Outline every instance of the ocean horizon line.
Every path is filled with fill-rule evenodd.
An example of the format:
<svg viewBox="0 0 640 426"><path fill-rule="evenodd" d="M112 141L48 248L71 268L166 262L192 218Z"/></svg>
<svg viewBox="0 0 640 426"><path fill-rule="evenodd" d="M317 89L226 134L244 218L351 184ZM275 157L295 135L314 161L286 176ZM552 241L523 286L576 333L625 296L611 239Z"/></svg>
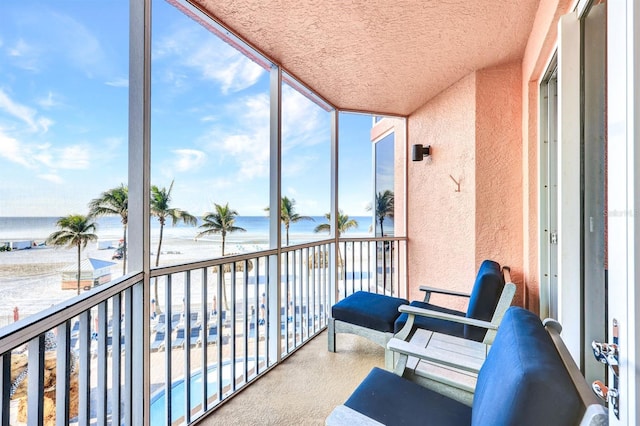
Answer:
<svg viewBox="0 0 640 426"><path fill-rule="evenodd" d="M40 241L45 239L52 233L58 229L56 223L59 217L55 216L0 216L0 242L25 241ZM266 216L245 216L237 215L235 225L244 229L247 232L236 232L228 234L228 239L237 239L242 240L259 238L259 239L269 236L270 218ZM99 239L121 239L123 234L123 226L119 216L100 216L95 219L97 226L96 233ZM289 235L291 239L316 235L315 229L318 225L327 223L325 216L309 216L313 220L302 220L290 224ZM198 217L198 225L188 225L181 222L174 226L169 222L164 227L165 237L181 239L193 239L199 232L198 227L203 221ZM347 231L345 235L367 235L372 233L373 216L349 216L360 225ZM159 223L153 216L150 220L151 231L155 233L160 227ZM393 229L393 220L386 220L385 225L389 230ZM201 239L216 239L216 235L212 235ZM282 230L284 236L285 230L283 225Z"/></svg>

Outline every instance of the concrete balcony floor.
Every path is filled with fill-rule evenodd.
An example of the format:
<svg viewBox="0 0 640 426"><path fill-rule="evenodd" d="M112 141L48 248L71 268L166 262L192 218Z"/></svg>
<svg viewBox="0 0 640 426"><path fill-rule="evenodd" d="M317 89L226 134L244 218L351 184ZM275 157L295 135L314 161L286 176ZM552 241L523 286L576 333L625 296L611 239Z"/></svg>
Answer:
<svg viewBox="0 0 640 426"><path fill-rule="evenodd" d="M325 330L271 371L241 392L198 424L207 425L323 425L326 418L335 407L343 403L374 366L384 368L384 351L382 347L358 336L343 334L337 335L337 353L332 353L327 351L327 331Z"/></svg>

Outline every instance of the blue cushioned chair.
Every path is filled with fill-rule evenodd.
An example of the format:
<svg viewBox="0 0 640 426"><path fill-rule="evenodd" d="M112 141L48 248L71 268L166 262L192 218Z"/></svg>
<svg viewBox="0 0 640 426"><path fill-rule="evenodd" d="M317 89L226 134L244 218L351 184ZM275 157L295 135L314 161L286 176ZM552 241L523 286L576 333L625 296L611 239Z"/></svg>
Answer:
<svg viewBox="0 0 640 426"><path fill-rule="evenodd" d="M425 301L412 301L409 306L485 321L491 322L505 285L505 280L499 264L490 260L484 260L480 267L471 294L467 294L422 286L421 290L426 292ZM427 316L417 316L414 320L415 327L481 342L485 337L487 329L457 322L447 321ZM464 297L469 299L466 312L451 310L429 303L430 293L437 293L460 297ZM409 313L403 312L394 323L394 330L397 334L406 324ZM512 298L516 287L512 284L508 289ZM502 309L507 310L508 305Z"/></svg>
<svg viewBox="0 0 640 426"><path fill-rule="evenodd" d="M343 405L335 409L326 420L326 425L362 424L410 425L533 425L560 426L578 424L598 425L607 424L607 411L590 391L588 386L553 327L546 330L536 315L521 308L513 307L507 311L488 356L480 371L476 390L471 407L416 384L385 370L374 368Z"/></svg>
<svg viewBox="0 0 640 426"><path fill-rule="evenodd" d="M407 339L416 327L464 338L491 343L498 325L511 302L515 293L515 286L511 280L508 266L501 269L499 264L491 260L484 260L480 267L471 294L423 286L419 289L425 292L425 300L410 302L404 299L360 291L347 297L332 307L332 315L328 323L328 341L329 351L335 352L335 333L351 333L365 337L385 347L395 333L399 333L401 338ZM458 311L429 303L432 292L452 296L469 298L466 312ZM393 368L393 355L387 351L385 355L385 365L387 369ZM474 325L474 320L483 321L482 328Z"/></svg>

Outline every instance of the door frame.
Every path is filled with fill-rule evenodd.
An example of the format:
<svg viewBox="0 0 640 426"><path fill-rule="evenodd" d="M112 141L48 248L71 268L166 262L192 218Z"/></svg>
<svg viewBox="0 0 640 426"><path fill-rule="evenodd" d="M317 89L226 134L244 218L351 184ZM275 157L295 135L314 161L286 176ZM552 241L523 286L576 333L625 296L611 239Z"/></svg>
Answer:
<svg viewBox="0 0 640 426"><path fill-rule="evenodd" d="M640 47L640 7L632 0L607 1L607 83L608 197L608 259L609 273L608 304L610 321L608 325L609 335L612 336L612 320L617 319L619 323L619 376L620 414L618 418L613 414L610 403L609 424L615 425L638 424L639 420L636 407L640 406L640 381L638 377L638 355L640 351L640 341L636 333L640 302L640 272L636 267L640 262L640 189L638 173L640 169L640 128L634 124L640 122L640 56L637 52ZM609 372L609 385L613 384L613 374Z"/></svg>
<svg viewBox="0 0 640 426"><path fill-rule="evenodd" d="M540 86L539 109L540 126L539 133L541 137L539 143L539 168L538 172L540 221L539 226L539 266L540 288L539 301L540 317L545 318L549 317L558 318L558 257L557 242L551 242L553 233L557 240L557 173L558 169L557 152L558 140L557 127L558 123L557 85L557 51L548 65Z"/></svg>

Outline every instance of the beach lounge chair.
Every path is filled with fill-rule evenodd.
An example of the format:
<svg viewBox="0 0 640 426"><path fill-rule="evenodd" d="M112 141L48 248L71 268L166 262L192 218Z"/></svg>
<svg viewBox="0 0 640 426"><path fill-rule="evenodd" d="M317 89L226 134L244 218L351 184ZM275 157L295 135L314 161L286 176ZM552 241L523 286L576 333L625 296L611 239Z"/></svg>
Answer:
<svg viewBox="0 0 640 426"><path fill-rule="evenodd" d="M200 346L202 342L202 338L201 334L202 328L201 326L197 326L190 329L189 342L190 347L196 346Z"/></svg>
<svg viewBox="0 0 640 426"><path fill-rule="evenodd" d="M80 322L79 320L75 320L71 328L70 332L72 337L78 335L80 330Z"/></svg>
<svg viewBox="0 0 640 426"><path fill-rule="evenodd" d="M175 338L172 342L172 348L179 348L184 347L185 341L185 331L184 327L181 327L177 329Z"/></svg>
<svg viewBox="0 0 640 426"><path fill-rule="evenodd" d="M515 286L511 281L509 268L505 266L502 270L497 262L486 260L480 266L471 294L463 293L423 286L419 289L425 292L424 300L409 302L405 299L361 291L352 294L336 304L332 308L332 315L328 323L328 347L330 352L335 352L335 333L353 333L367 338L386 348L388 341L397 333L400 338L407 340L416 328L428 329L436 332L478 341L483 341L488 344L492 342L497 328L512 300L515 293ZM439 293L451 296L468 298L467 312L457 311L429 303L431 293ZM494 324L493 329L480 328L472 325L470 319L489 321ZM387 350L385 356L385 366L390 370L393 366L393 355ZM409 315L412 310L420 312L421 316ZM404 312L400 312L401 305Z"/></svg>
<svg viewBox="0 0 640 426"><path fill-rule="evenodd" d="M174 330L180 324L181 320L181 315L180 313L176 313L172 315L171 322L171 330Z"/></svg>
<svg viewBox="0 0 640 426"><path fill-rule="evenodd" d="M207 339L207 344L213 344L217 342L218 338L218 330L217 326L212 326L208 328Z"/></svg>
<svg viewBox="0 0 640 426"><path fill-rule="evenodd" d="M69 349L74 352L78 352L79 332L74 333L76 334L71 335L69 345Z"/></svg>
<svg viewBox="0 0 640 426"><path fill-rule="evenodd" d="M160 331L164 332L166 328L166 314L163 313L158 315L156 325L155 323L154 331L158 332Z"/></svg>
<svg viewBox="0 0 640 426"><path fill-rule="evenodd" d="M159 351L164 349L165 343L165 331L163 330L161 331L157 331L152 342L150 347L151 351Z"/></svg>
<svg viewBox="0 0 640 426"><path fill-rule="evenodd" d="M434 391L420 386L386 370L374 368L342 406L336 408L327 419L325 424L329 426L346 425L363 425L400 424L408 426L429 424L438 425L543 425L547 426L582 425L608 425L608 412L592 392L559 335L560 325L554 321L545 321L546 329L536 315L519 307L511 307L505 315L490 352L478 375L478 382L472 405L468 406ZM397 339L392 339L389 344L393 348Z"/></svg>
<svg viewBox="0 0 640 426"><path fill-rule="evenodd" d="M190 315L190 326L192 329L200 324L199 316L199 312L191 312Z"/></svg>

